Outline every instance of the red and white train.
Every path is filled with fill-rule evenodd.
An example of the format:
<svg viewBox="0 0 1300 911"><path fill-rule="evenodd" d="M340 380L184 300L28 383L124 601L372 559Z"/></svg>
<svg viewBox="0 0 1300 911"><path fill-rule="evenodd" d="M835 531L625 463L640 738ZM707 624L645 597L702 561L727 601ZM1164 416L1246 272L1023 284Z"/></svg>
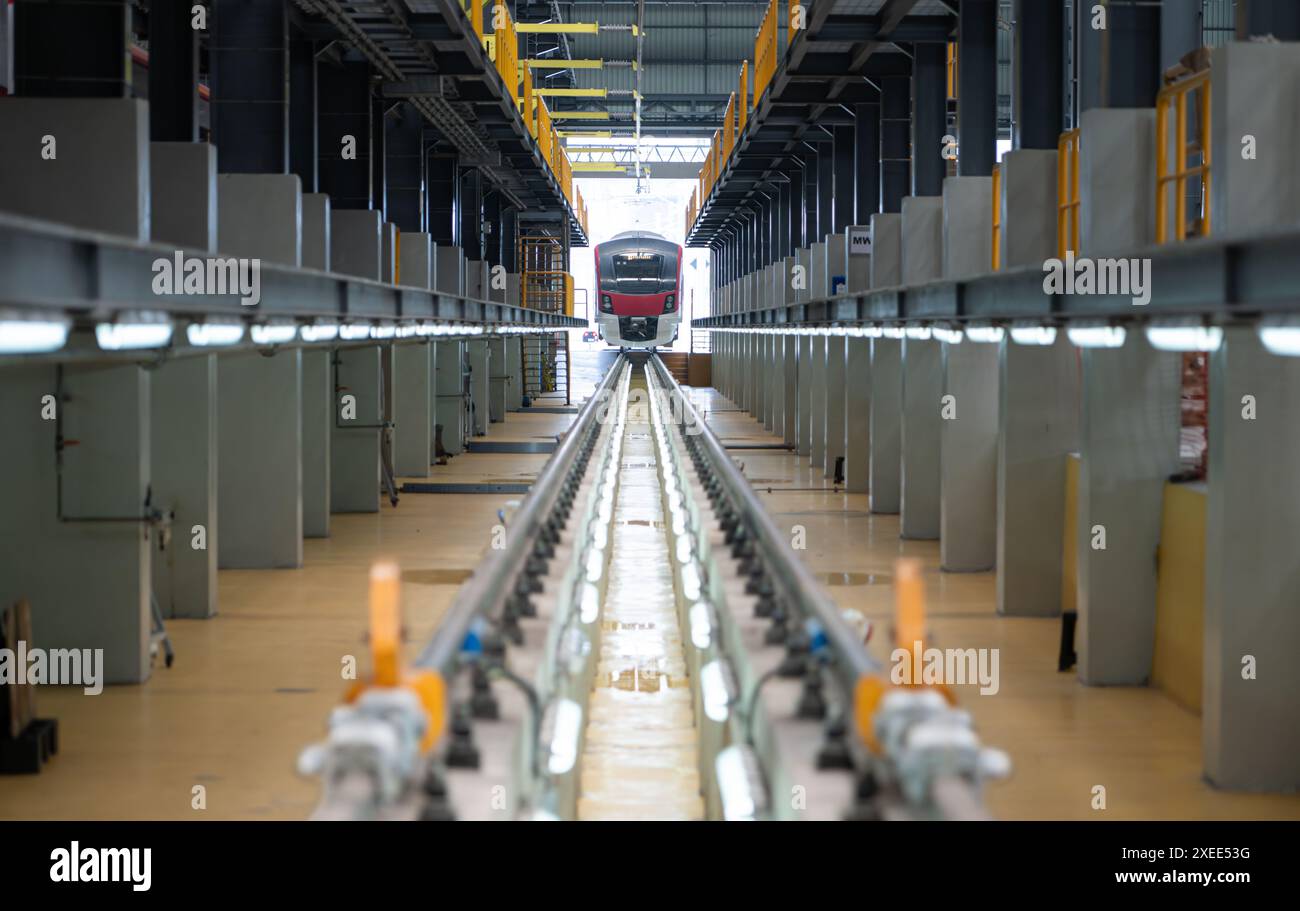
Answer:
<svg viewBox="0 0 1300 911"><path fill-rule="evenodd" d="M594 250L599 299L597 322L601 336L609 345L624 348L650 350L671 345L677 336L681 318L681 282L682 248L659 235L644 230L619 233L611 240L596 246Z"/></svg>

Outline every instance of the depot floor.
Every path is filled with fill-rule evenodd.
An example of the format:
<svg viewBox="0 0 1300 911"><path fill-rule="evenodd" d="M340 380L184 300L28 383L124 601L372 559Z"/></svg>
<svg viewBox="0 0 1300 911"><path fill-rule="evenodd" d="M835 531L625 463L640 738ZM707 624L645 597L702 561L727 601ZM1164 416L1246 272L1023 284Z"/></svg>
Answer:
<svg viewBox="0 0 1300 911"><path fill-rule="evenodd" d="M394 557L401 562L407 639L413 648L425 639L484 550L509 495L407 495L395 510L385 502L379 514L334 516L330 539L306 540L302 570L220 572L220 615L210 620L168 622L178 657L172 669L157 668L147 685L109 688L93 699L63 687L38 693L40 714L60 720L60 753L38 776L0 777L0 818L301 819L311 813L318 785L295 774L298 751L320 736L343 687L340 670L344 656L355 655L365 666L366 568L378 557ZM918 556L924 563L930 623L936 642L1000 649L1000 690L983 697L972 687L958 688L962 705L971 711L982 740L1010 752L1015 768L1012 778L987 790L993 815L1009 819L1300 819L1300 797L1218 793L1200 775L1200 719L1153 688L1082 688L1072 674L1056 673L1059 620L996 617L993 574L950 575L938 572L938 542L900 541L897 517L869 515L866 496L839 493L801 458L781 450L743 450L735 453L778 525L806 528L805 559L839 604L883 621L893 609L889 575L898 555ZM541 469L545 455L465 454L430 472L433 479L462 482L529 480ZM725 444L774 442L759 425L710 389L692 392ZM552 438L573 420L567 414L512 414L504 425L493 425L488 439L529 441ZM575 370L575 395L595 380L598 358L587 349ZM1106 787L1107 810L1091 809L1094 786ZM202 786L207 809L194 810L195 786Z"/></svg>

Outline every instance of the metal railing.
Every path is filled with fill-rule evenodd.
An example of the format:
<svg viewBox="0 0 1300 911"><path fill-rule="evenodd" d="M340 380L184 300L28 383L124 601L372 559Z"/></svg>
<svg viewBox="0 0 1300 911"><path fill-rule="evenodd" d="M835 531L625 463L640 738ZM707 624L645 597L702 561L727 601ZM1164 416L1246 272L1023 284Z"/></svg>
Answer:
<svg viewBox="0 0 1300 911"><path fill-rule="evenodd" d="M1063 260L1069 251L1078 252L1080 237L1080 182L1079 173L1080 129L1074 129L1061 134L1058 144L1057 177L1057 240L1058 258Z"/></svg>
<svg viewBox="0 0 1300 911"><path fill-rule="evenodd" d="M991 241L991 265L992 271L1000 271L1000 266L1002 242L1001 203L1001 163L994 165L992 172Z"/></svg>
<svg viewBox="0 0 1300 911"><path fill-rule="evenodd" d="M1211 234L1211 90L1210 71L1203 70L1161 89L1156 100L1156 241L1162 244L1170 241L1168 196L1171 186L1175 194L1173 240L1182 241L1189 237L1205 237ZM1188 196L1189 182L1199 191L1200 211L1192 224L1188 223ZM1195 94L1196 128L1189 137L1189 99ZM1170 160L1169 124L1171 109L1174 115L1173 161ZM1190 163L1192 159L1199 159L1197 164Z"/></svg>

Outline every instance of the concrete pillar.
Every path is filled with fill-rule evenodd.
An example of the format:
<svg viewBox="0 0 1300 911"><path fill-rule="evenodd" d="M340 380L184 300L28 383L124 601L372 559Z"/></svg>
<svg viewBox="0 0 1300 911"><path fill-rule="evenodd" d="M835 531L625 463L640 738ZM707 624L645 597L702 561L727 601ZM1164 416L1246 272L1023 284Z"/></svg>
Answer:
<svg viewBox="0 0 1300 911"><path fill-rule="evenodd" d="M465 361L465 343L458 341L436 342L435 371L437 406L437 423L442 429L442 439L444 450L451 455L457 455L464 451L466 439L467 407L464 379Z"/></svg>
<svg viewBox="0 0 1300 911"><path fill-rule="evenodd" d="M810 461L813 467L820 468L825 465L826 457L827 387L828 379L827 354L828 337L819 335L809 336L811 342L810 371L810 409L811 419L810 442Z"/></svg>
<svg viewBox="0 0 1300 911"><path fill-rule="evenodd" d="M782 335L783 362L782 369L783 377L782 400L782 435L784 443L791 448L797 447L798 409L798 352L799 336L792 334Z"/></svg>
<svg viewBox="0 0 1300 911"><path fill-rule="evenodd" d="M1295 43L1235 43L1214 49L1211 73L1212 213L1214 235L1256 232L1293 224L1300 205L1300 189L1296 185L1294 168L1286 155L1269 155L1267 149L1293 148L1298 138L1294 116L1300 101L1300 46ZM1243 136L1254 136L1256 156L1243 159Z"/></svg>
<svg viewBox="0 0 1300 911"><path fill-rule="evenodd" d="M924 197L910 196L903 199L901 218L901 284L906 285L916 284L941 278L943 266L943 200L941 196Z"/></svg>
<svg viewBox="0 0 1300 911"><path fill-rule="evenodd" d="M870 288L896 287L902 283L901 215L897 213L878 213L871 216L872 250L870 264Z"/></svg>
<svg viewBox="0 0 1300 911"><path fill-rule="evenodd" d="M380 345L360 348L340 349L335 353L335 420L331 436L331 508L334 513L371 513L379 511L383 387Z"/></svg>
<svg viewBox="0 0 1300 911"><path fill-rule="evenodd" d="M768 409L769 420L766 429L778 436L784 436L784 407L785 399L784 384L785 362L784 351L785 335L769 335L769 358L767 367L769 384Z"/></svg>
<svg viewBox="0 0 1300 911"><path fill-rule="evenodd" d="M505 360L504 371L507 377L507 411L517 411L522 408L523 386L522 347L523 342L520 337L516 336L505 339Z"/></svg>
<svg viewBox="0 0 1300 911"><path fill-rule="evenodd" d="M835 478L837 461L845 456L846 436L846 340L844 336L833 335L826 338L827 356L827 369L825 382L826 394L826 406L824 473L825 478Z"/></svg>
<svg viewBox="0 0 1300 911"><path fill-rule="evenodd" d="M910 539L937 539L940 533L940 491L941 399L943 392L943 369L941 343L933 340L908 339L902 342L902 380L900 504L902 537ZM909 201L905 198L904 209Z"/></svg>
<svg viewBox="0 0 1300 911"><path fill-rule="evenodd" d="M949 279L964 279L991 272L992 177L969 176L948 178L943 183L943 277Z"/></svg>
<svg viewBox="0 0 1300 911"><path fill-rule="evenodd" d="M329 536L331 505L330 457L333 428L335 422L333 362L334 352L328 349L305 349L302 353L302 445L303 533L305 538L324 538Z"/></svg>
<svg viewBox="0 0 1300 911"><path fill-rule="evenodd" d="M461 249L453 246L438 244L435 251L436 273L435 278L437 292L451 296L464 296L464 261Z"/></svg>
<svg viewBox="0 0 1300 911"><path fill-rule="evenodd" d="M871 341L863 338L847 338L846 343L846 375L845 380L846 404L845 476L846 490L851 493L865 493L869 491L871 372Z"/></svg>
<svg viewBox="0 0 1300 911"><path fill-rule="evenodd" d="M426 477L431 463L434 406L433 397L433 355L432 342L393 345L393 385L400 390L393 403L394 424L393 433L393 471L396 476Z"/></svg>
<svg viewBox="0 0 1300 911"><path fill-rule="evenodd" d="M1152 108L1097 108L1083 112L1081 120L1081 148L1079 160L1080 203L1080 255L1095 257L1105 254L1127 255L1155 242L1155 114Z"/></svg>
<svg viewBox="0 0 1300 911"><path fill-rule="evenodd" d="M1300 537L1300 499L1295 468L1300 461L1300 424L1296 420L1297 392L1300 388L1300 359L1267 354L1250 327L1226 328L1223 346L1211 356L1204 636L1203 739L1206 777L1216 786L1243 790L1294 791L1300 784L1300 726L1296 725L1300 672L1294 661L1295 644L1300 642L1300 612L1295 611L1295 543ZM1258 676L1244 674L1246 655L1253 657ZM1255 415L1248 419L1243 400L1250 395Z"/></svg>
<svg viewBox="0 0 1300 911"><path fill-rule="evenodd" d="M845 235L844 252L845 272L847 284L846 291L850 293L863 293L871 288L871 229L869 225L857 225L848 227Z"/></svg>
<svg viewBox="0 0 1300 911"><path fill-rule="evenodd" d="M488 433L491 365L488 341L473 340L466 344L470 370L470 393L471 427L474 436L484 436Z"/></svg>
<svg viewBox="0 0 1300 911"><path fill-rule="evenodd" d="M399 248L399 270L401 284L422 289L430 289L434 287L434 247L429 234L421 232L401 232Z"/></svg>
<svg viewBox="0 0 1300 911"><path fill-rule="evenodd" d="M996 556L998 407L999 403L999 351L997 345L965 342L955 344L943 343L944 399L941 405L940 438L940 533L941 569L951 572L980 572L994 569ZM964 180L981 180L985 178L960 178Z"/></svg>
<svg viewBox="0 0 1300 911"><path fill-rule="evenodd" d="M383 274L383 247L380 212L370 209L335 209L331 214L331 261L333 271L343 274L381 282Z"/></svg>
<svg viewBox="0 0 1300 911"><path fill-rule="evenodd" d="M1076 353L1062 333L1054 346L1017 345L1008 339L1001 343L997 451L997 603L999 614L1022 616L1057 616L1060 612L1066 458L1079 444L1079 370Z"/></svg>
<svg viewBox="0 0 1300 911"><path fill-rule="evenodd" d="M779 428L778 399L780 392L781 372L778 368L778 350L779 336L768 334L763 336L763 346L762 381L764 385L764 412L763 423L766 430L771 433Z"/></svg>
<svg viewBox="0 0 1300 911"><path fill-rule="evenodd" d="M489 402L489 418L492 423L499 423L505 421L507 408L507 385L509 378L508 370L505 361L505 338L494 338L487 341L490 352Z"/></svg>
<svg viewBox="0 0 1300 911"><path fill-rule="evenodd" d="M218 566L232 569L297 568L302 565L303 514L302 493L302 351L286 350L267 357L263 352L231 353L218 358L218 511L220 522Z"/></svg>
<svg viewBox="0 0 1300 911"><path fill-rule="evenodd" d="M141 523L68 521L79 518L143 517L150 478L150 373L136 366L71 365L63 367L63 400L58 402L64 439L80 442L63 450L61 521L56 446L60 421L45 419L43 403L60 394L57 366L49 364L6 367L0 391L0 417L6 433L0 456L0 603L7 605L25 598L33 608L33 640L40 649L102 648L105 683L133 683L148 679L152 540ZM188 548L191 540L187 530L181 544Z"/></svg>
<svg viewBox="0 0 1300 911"><path fill-rule="evenodd" d="M301 186L298 176L290 174L241 174L218 175L218 248L222 253L242 258L259 258L268 262L299 267L302 259L302 219Z"/></svg>
<svg viewBox="0 0 1300 911"><path fill-rule="evenodd" d="M6 97L0 111L0 179L0 210L122 236L144 243L150 240L150 153L148 104L134 99L26 97ZM46 159L41 153L45 136L55 137L57 158Z"/></svg>
<svg viewBox="0 0 1300 911"><path fill-rule="evenodd" d="M902 374L902 342L898 339L878 338L871 341L869 433L870 455L869 474L870 508L873 513L898 514L900 509Z"/></svg>
<svg viewBox="0 0 1300 911"><path fill-rule="evenodd" d="M812 336L800 335L797 339L797 377L798 381L796 430L797 456L811 456L812 420L812 391L814 380L814 369L812 359Z"/></svg>
<svg viewBox="0 0 1300 911"><path fill-rule="evenodd" d="M1057 155L1056 149L1021 149L1007 152L1001 162L999 207L1002 238L1000 249L1000 268L1030 265L1038 265L1057 256Z"/></svg>
<svg viewBox="0 0 1300 911"><path fill-rule="evenodd" d="M191 142L155 142L150 144L149 165L151 212L150 235L152 243L174 245L180 249L199 251L215 251L217 244L217 213L216 150L211 144Z"/></svg>
<svg viewBox="0 0 1300 911"><path fill-rule="evenodd" d="M1159 542L1164 483L1179 467L1181 356L1154 351L1140 335L1130 332L1122 348L1082 350L1082 407L1077 512L1078 620L1076 644L1080 680L1089 685L1143 685L1149 680L1153 655L1157 577L1155 556Z"/></svg>
<svg viewBox="0 0 1300 911"><path fill-rule="evenodd" d="M217 367L215 354L167 361L153 371L150 402L152 503L156 508L173 517L172 538L165 550L153 549L153 590L164 617L206 618L216 614L217 601ZM206 537L206 547L193 548L196 533Z"/></svg>
<svg viewBox="0 0 1300 911"><path fill-rule="evenodd" d="M324 271L331 271L330 249L331 241L330 225L331 221L331 200L327 194L315 193L303 193L302 198L302 267Z"/></svg>

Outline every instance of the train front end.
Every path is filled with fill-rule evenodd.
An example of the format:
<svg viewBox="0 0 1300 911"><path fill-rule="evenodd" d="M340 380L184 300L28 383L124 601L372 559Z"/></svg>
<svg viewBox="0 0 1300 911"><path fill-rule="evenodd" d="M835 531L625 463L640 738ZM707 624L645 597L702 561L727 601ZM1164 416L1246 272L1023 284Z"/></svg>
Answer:
<svg viewBox="0 0 1300 911"><path fill-rule="evenodd" d="M670 346L677 337L680 323L682 248L659 235L647 232L627 232L595 247L595 255L599 297L597 320L601 335L609 345L631 349L649 350Z"/></svg>

